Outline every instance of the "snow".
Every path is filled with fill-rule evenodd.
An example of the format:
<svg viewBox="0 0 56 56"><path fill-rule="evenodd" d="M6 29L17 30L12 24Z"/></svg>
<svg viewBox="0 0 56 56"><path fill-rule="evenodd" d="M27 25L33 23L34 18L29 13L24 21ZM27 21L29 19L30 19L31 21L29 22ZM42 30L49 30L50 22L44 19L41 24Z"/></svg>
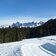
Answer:
<svg viewBox="0 0 56 56"><path fill-rule="evenodd" d="M30 43L32 44L26 44L23 46L22 47L23 56L42 56L40 55L44 56L48 56L48 54L44 52L39 48L37 44L36 44ZM51 56L50 54L49 56Z"/></svg>
<svg viewBox="0 0 56 56"><path fill-rule="evenodd" d="M0 44L0 56L56 56L56 36L55 35L53 36L48 36L40 38L36 38L28 39L23 39L25 40L15 42L7 43Z"/></svg>
<svg viewBox="0 0 56 56"><path fill-rule="evenodd" d="M41 50L42 50L47 53L53 56L55 56L56 52L56 46L53 45L49 43L45 43L47 44L44 44L40 46L39 46Z"/></svg>

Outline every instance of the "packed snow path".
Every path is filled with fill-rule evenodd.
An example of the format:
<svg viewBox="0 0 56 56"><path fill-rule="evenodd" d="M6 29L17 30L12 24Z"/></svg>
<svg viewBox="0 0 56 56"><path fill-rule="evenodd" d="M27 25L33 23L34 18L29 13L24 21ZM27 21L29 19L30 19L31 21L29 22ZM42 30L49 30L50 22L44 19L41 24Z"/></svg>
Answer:
<svg viewBox="0 0 56 56"><path fill-rule="evenodd" d="M32 44L26 44L23 46L22 47L23 56L52 56L48 54L40 49L37 44L30 43Z"/></svg>
<svg viewBox="0 0 56 56"><path fill-rule="evenodd" d="M56 36L46 36L48 37L39 38L27 39L17 42L8 43L0 44L0 56L56 56Z"/></svg>

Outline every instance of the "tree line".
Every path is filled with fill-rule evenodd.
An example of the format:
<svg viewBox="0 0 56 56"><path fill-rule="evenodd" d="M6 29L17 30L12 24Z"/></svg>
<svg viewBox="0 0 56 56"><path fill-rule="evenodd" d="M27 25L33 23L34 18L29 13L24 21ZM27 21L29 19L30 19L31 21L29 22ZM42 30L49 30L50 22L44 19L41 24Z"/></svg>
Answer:
<svg viewBox="0 0 56 56"><path fill-rule="evenodd" d="M56 35L56 19L51 19L47 21L47 22L40 26L32 28L28 28L30 27L26 28L25 27L23 28L24 27L20 28L16 28L18 27L11 28L10 26L7 28L0 28L0 43L4 43L9 42L19 41L23 39L34 38L39 38L45 36L52 35Z"/></svg>

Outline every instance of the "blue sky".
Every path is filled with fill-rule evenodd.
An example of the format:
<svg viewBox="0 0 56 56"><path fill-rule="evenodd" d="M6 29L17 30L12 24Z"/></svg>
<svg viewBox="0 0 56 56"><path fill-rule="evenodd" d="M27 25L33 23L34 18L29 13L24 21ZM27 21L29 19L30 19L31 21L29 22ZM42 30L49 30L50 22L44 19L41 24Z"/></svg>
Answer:
<svg viewBox="0 0 56 56"><path fill-rule="evenodd" d="M0 25L3 24L10 24L17 21L22 22L35 21L37 22L43 20L41 21L45 21L51 18L55 18L56 16L56 0L0 0Z"/></svg>

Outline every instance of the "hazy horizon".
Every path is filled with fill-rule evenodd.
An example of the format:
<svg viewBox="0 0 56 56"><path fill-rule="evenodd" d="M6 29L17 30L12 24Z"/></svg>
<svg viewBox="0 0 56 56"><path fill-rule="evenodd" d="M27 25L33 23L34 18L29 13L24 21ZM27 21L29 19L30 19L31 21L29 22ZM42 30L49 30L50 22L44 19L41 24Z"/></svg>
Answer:
<svg viewBox="0 0 56 56"><path fill-rule="evenodd" d="M22 23L34 22L39 23L41 21L46 22L51 19L55 19L55 17L53 18L46 18L42 17L44 18L38 17L40 18L36 17L10 17L12 18L8 17L9 18L5 17L6 20L1 19L0 22L0 26L3 25L12 25L12 24L17 22Z"/></svg>

